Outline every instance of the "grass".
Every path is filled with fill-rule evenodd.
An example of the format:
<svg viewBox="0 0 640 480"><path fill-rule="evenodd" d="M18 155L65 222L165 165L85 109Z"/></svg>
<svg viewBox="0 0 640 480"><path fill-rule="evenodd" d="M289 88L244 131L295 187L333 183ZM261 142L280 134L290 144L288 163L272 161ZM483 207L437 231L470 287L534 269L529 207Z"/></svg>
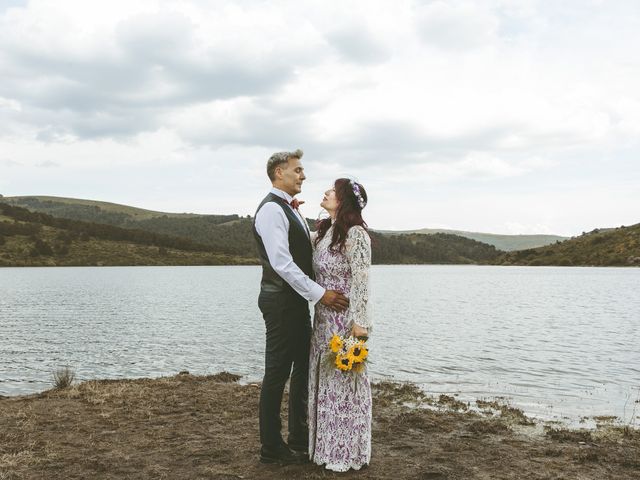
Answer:
<svg viewBox="0 0 640 480"><path fill-rule="evenodd" d="M168 479L175 480L248 478L265 480L328 479L380 480L389 478L463 480L499 479L504 480L575 478L637 480L640 469L640 433L601 435L596 430L590 442L586 433L567 433L555 428L546 434L511 429L513 421L500 415L483 416L482 412L451 410L414 385L383 382L373 385L373 454L371 466L358 472L333 474L311 464L282 467L265 466L258 462L259 440L258 410L260 386L238 384L238 376L227 373L205 376L183 374L155 379L93 380L28 396L0 399L0 480L60 479L69 480L112 480L120 478L134 480ZM287 402L286 395L283 404L283 422L286 426Z"/></svg>
<svg viewBox="0 0 640 480"><path fill-rule="evenodd" d="M476 400L476 405L481 409L489 412L491 411L495 411L499 413L501 417L508 419L517 424L525 426L530 426L535 424L530 418L525 415L523 411L510 405L501 403L496 400L490 401L480 400Z"/></svg>
<svg viewBox="0 0 640 480"><path fill-rule="evenodd" d="M59 389L64 389L69 388L72 384L75 378L75 373L70 367L66 366L57 370L52 374L54 383L54 388Z"/></svg>

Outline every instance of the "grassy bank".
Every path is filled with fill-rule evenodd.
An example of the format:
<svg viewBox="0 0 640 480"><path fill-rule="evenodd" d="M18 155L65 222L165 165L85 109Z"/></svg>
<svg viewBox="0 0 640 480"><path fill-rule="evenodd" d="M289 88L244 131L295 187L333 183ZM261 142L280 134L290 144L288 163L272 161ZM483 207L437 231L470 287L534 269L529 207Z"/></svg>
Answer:
<svg viewBox="0 0 640 480"><path fill-rule="evenodd" d="M32 396L0 398L0 480L35 479L319 479L327 478L404 479L640 479L640 431L616 427L601 428L594 431L569 431L542 427L534 424L517 410L491 403L478 402L479 412L470 412L467 405L447 396L430 398L411 385L381 383L374 386L373 456L371 465L360 472L334 474L314 465L280 467L259 465L257 412L259 385L238 385L236 376L224 374L196 377L186 374L157 379L88 381L63 390L52 390Z"/></svg>

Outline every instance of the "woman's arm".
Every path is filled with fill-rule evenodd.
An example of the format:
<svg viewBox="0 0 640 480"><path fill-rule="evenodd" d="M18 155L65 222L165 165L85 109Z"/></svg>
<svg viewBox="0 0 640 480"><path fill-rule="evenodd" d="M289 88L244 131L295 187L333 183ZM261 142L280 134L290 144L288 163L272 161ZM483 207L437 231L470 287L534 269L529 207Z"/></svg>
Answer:
<svg viewBox="0 0 640 480"><path fill-rule="evenodd" d="M345 253L351 270L352 280L351 288L349 298L349 307L347 311L347 325L353 325L352 334L356 336L367 335L372 326L371 320L368 309L369 291L369 274L371 263L371 241L369 236L365 229L359 226L354 226L349 229L345 246Z"/></svg>

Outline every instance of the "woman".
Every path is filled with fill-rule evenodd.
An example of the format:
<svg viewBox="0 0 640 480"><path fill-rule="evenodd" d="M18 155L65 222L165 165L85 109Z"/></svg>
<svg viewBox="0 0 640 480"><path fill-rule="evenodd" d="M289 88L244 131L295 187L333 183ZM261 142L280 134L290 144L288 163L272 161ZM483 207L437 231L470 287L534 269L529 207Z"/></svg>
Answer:
<svg viewBox="0 0 640 480"><path fill-rule="evenodd" d="M334 334L345 336L368 336L372 325L367 313L368 293L368 277L371 261L371 243L361 212L367 202L367 195L361 184L342 178L335 181L334 187L326 192L321 205L329 213L330 218L320 221L313 239L313 265L317 282L325 288L340 291L349 298L350 304L346 312L338 313L319 303L316 304L310 356L309 393L309 456L312 461L333 471L346 471L352 468L356 470L369 463L371 454L371 391L366 365L359 371L344 372L337 369L329 350L329 344Z"/></svg>

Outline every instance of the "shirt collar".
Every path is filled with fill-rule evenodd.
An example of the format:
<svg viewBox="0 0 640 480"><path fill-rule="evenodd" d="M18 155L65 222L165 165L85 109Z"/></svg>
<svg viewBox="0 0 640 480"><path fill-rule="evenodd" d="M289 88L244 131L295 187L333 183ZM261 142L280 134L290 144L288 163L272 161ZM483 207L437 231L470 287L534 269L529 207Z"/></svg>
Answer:
<svg viewBox="0 0 640 480"><path fill-rule="evenodd" d="M272 186L271 193L272 193L282 198L290 204L293 199L294 198L287 193L277 188L273 187Z"/></svg>

